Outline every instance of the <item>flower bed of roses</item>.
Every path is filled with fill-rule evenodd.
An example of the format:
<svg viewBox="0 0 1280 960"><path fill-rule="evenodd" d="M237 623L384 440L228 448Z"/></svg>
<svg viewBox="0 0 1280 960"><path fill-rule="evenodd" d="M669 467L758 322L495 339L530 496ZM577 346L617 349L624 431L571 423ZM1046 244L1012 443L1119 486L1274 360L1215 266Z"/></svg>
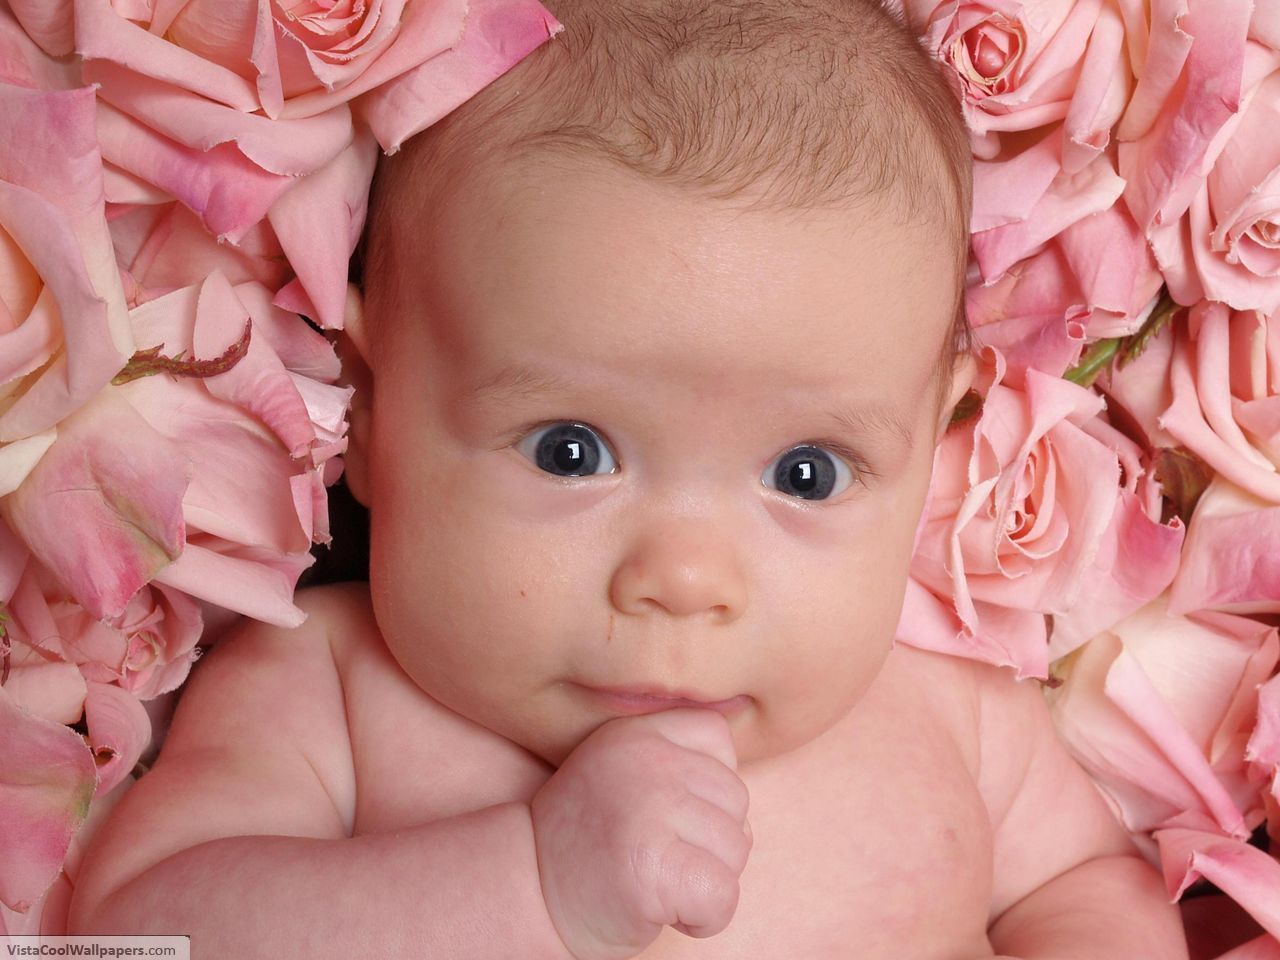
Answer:
<svg viewBox="0 0 1280 960"><path fill-rule="evenodd" d="M168 6L142 0L0 0L0 129L22 132L0 144L0 933L61 932L83 845L135 777L167 695L180 687L200 649L240 615L288 626L301 622L292 596L314 544L329 544L327 490L340 476L349 397L328 332L342 329L349 258L362 228L375 159L459 105L562 28L533 0L392 0L366 8L203 0ZM1038 4L905 0L900 9L953 83L970 129L976 165L968 307L982 372L938 449L899 633L900 641L1006 666L1043 687L1060 734L1182 902L1223 904L1193 944L1203 957L1280 959L1280 741L1280 136L1280 6L1236 0L1047 0Z"/></svg>

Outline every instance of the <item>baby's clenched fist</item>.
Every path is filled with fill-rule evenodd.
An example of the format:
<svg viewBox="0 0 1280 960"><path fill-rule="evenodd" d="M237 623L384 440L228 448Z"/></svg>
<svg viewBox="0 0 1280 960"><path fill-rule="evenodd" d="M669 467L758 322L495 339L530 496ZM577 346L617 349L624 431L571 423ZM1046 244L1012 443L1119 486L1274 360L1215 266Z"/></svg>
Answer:
<svg viewBox="0 0 1280 960"><path fill-rule="evenodd" d="M542 889L549 914L567 949L579 960L625 960L642 952L667 924L692 937L710 937L726 928L738 904L739 882L752 842L747 820L748 791L736 772L736 757L727 720L716 711L682 707L653 714L614 719L600 726L573 751L534 797L531 808Z"/></svg>

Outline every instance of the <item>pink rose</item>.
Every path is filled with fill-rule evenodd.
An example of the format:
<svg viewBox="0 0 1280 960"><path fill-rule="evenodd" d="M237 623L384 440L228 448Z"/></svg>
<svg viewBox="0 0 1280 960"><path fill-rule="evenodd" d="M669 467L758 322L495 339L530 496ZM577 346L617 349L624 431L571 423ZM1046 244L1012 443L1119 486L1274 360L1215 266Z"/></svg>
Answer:
<svg viewBox="0 0 1280 960"><path fill-rule="evenodd" d="M125 300L104 213L102 170L94 134L94 91L89 88L56 92L41 92L0 84L0 129L25 131L22 137L6 137L0 147L0 365L0 497L18 485L52 441L53 433L37 438L87 402L104 387L135 350Z"/></svg>
<svg viewBox="0 0 1280 960"><path fill-rule="evenodd" d="M1156 829L1183 812L1194 809L1211 818L1220 831L1244 840L1263 815L1260 793L1246 762L1245 748L1258 712L1257 687L1274 672L1280 653L1276 629L1242 617L1207 611L1184 617L1169 613L1167 598L1160 598L1098 635L1055 666L1054 671L1064 682L1048 693L1057 732L1080 763L1109 796L1129 831L1140 833Z"/></svg>
<svg viewBox="0 0 1280 960"><path fill-rule="evenodd" d="M60 425L58 439L17 489L0 502L0 513L25 545L93 618L123 617L134 595L153 579L214 604L281 625L297 625L303 615L291 602L298 575L311 563L310 543L328 543L327 487L340 475L350 388L336 385L341 366L330 342L293 315L270 305L270 291L252 282L234 288L216 271L202 285L184 288L138 306L129 314L138 343L163 348L163 356L195 358L223 366L201 378L157 373L106 389ZM232 365L218 360L239 349L244 354Z"/></svg>
<svg viewBox="0 0 1280 960"><path fill-rule="evenodd" d="M1206 298L1225 303L1239 310L1258 310L1268 315L1280 308L1280 146L1274 133L1280 114L1280 52L1251 45L1245 60L1244 83L1253 83L1252 70L1268 70L1238 114L1222 126L1221 133L1227 137L1207 174L1188 175L1180 182L1178 195L1167 202L1161 213L1179 208L1179 215L1149 228L1150 241L1175 301L1187 305Z"/></svg>
<svg viewBox="0 0 1280 960"><path fill-rule="evenodd" d="M984 349L989 383L980 417L952 428L940 444L911 569L912 581L899 634L906 642L1017 667L1020 676L1047 675L1046 615L1070 613L1088 585L1090 603L1113 617L1122 616L1163 590L1173 575L1181 532L1152 536L1151 499L1122 487L1118 446L1126 441L1097 418L1104 402L1097 395L1070 382L1028 368L1023 392L1003 384L1004 362L998 350ZM1147 545L1141 562L1123 564L1124 577L1105 577L1123 540ZM928 595L948 601L946 614L929 603ZM1136 450L1124 449L1129 464L1137 464ZM1092 569L1105 560L1101 574Z"/></svg>
<svg viewBox="0 0 1280 960"><path fill-rule="evenodd" d="M1110 130L1125 108L1134 79L1126 56L1124 23L1112 5L1098 0L1054 0L1033 4L1006 0L904 0L907 18L934 56L954 70L962 92L961 102L972 137L975 156L992 160L1001 149L999 133L1028 130L1061 121L1065 131L1064 166L1071 172L1079 171L1107 146Z"/></svg>
<svg viewBox="0 0 1280 960"><path fill-rule="evenodd" d="M389 150L463 103L562 28L535 0L391 0L366 7L319 4L286 7L260 0L190 0L180 5L144 3L123 12L97 0L75 0L75 50L84 57L84 80L99 84L98 139L121 192L132 181L150 185L185 204L213 236L238 245L267 215L298 277L294 286L282 292L277 304L306 313L324 328L341 328L344 267L362 227L377 142ZM64 52L50 12L29 15L57 52ZM359 133L352 123L353 104L370 130ZM56 6L70 19L71 0ZM298 188L305 196L286 199Z"/></svg>

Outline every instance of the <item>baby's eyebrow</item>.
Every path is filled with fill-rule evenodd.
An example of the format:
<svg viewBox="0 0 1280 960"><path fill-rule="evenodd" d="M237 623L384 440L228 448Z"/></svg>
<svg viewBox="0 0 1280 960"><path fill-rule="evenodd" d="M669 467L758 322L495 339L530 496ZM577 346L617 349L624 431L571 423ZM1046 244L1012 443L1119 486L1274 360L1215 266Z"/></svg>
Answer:
<svg viewBox="0 0 1280 960"><path fill-rule="evenodd" d="M504 403L530 399L539 395L558 393L570 393L581 388L581 384L549 371L539 371L520 364L510 364L466 391L465 401L481 404ZM840 431L861 438L881 439L901 448L909 448L913 442L913 432L910 419L904 413L885 403L876 402L862 405L848 405L824 412L826 420Z"/></svg>

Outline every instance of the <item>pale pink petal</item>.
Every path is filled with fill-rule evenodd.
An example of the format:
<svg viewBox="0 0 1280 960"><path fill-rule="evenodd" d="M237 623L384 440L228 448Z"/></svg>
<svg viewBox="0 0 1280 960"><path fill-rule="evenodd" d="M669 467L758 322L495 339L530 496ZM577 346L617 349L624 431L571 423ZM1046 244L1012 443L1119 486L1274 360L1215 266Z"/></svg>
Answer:
<svg viewBox="0 0 1280 960"><path fill-rule="evenodd" d="M1092 339L1127 335L1136 331L1147 317L1159 293L1163 280L1145 237L1122 204L1117 203L1107 209L1085 217L1066 227L1055 240L1083 290L1085 302L1093 312L1087 323L1087 335Z"/></svg>
<svg viewBox="0 0 1280 960"><path fill-rule="evenodd" d="M311 403L298 380L307 379L328 384L336 382L341 372L341 363L331 341L322 334L315 331L295 314L274 304L270 289L261 283L239 283L234 288L235 295L248 311L253 323L253 336L261 338L272 350L291 373L297 375L295 383L305 402Z"/></svg>
<svg viewBox="0 0 1280 960"><path fill-rule="evenodd" d="M1094 160L1109 143L1110 131L1125 109L1133 82L1124 53L1124 24L1116 10L1110 5L1102 5L1097 15L1064 123L1063 168L1068 174L1078 172Z"/></svg>
<svg viewBox="0 0 1280 960"><path fill-rule="evenodd" d="M1273 937L1280 936L1280 864L1262 851L1239 840L1219 835L1201 818L1184 816L1165 829L1156 832L1167 887L1171 896L1177 897L1194 881L1203 877L1216 885L1244 908Z"/></svg>
<svg viewBox="0 0 1280 960"><path fill-rule="evenodd" d="M1127 829L1135 833L1149 830L1185 810L1213 811L1228 829L1243 829L1241 815L1203 757L1187 737L1115 633L1100 634L1075 652L1056 672L1065 673L1065 682L1050 694L1051 711L1057 731L1076 759L1114 802ZM1160 734L1161 740L1152 740L1152 731Z"/></svg>
<svg viewBox="0 0 1280 960"><path fill-rule="evenodd" d="M58 439L16 491L0 503L7 521L40 561L63 582L79 602L99 618L118 614L138 589L181 553L183 541L182 498L190 478L191 464L178 448L152 429L116 390L105 390L61 424Z"/></svg>
<svg viewBox="0 0 1280 960"><path fill-rule="evenodd" d="M273 204L269 212L269 220L314 309L300 309L324 329L342 329L347 291L347 265L364 225L369 188L376 163L378 148L370 133L362 127L350 145L336 158L319 171L305 178Z"/></svg>
<svg viewBox="0 0 1280 960"><path fill-rule="evenodd" d="M85 706L85 712L89 743L94 753L97 766L98 782L94 796L108 793L130 773L151 737L151 724L146 711L134 695L113 684L89 683Z"/></svg>
<svg viewBox="0 0 1280 960"><path fill-rule="evenodd" d="M210 537L209 546L189 541L181 557L158 574L155 580L215 605L280 627L295 627L304 622L306 615L292 602L297 581L302 572L315 562L310 552L272 555L265 551L250 548L234 549L224 542Z"/></svg>
<svg viewBox="0 0 1280 960"><path fill-rule="evenodd" d="M1110 209L1124 190L1124 181L1113 171L1109 156L1102 155L1078 174L1059 174L1031 211L1022 220L972 234L972 248L986 282L998 278L1016 262L1031 254L1067 227L1092 214ZM1060 157L1060 130L1054 150L1054 157Z"/></svg>
<svg viewBox="0 0 1280 960"><path fill-rule="evenodd" d="M1183 0L1166 0L1151 9L1152 36L1147 64L1135 73L1140 78L1116 134L1120 140L1119 167L1127 207L1142 230L1177 221L1190 201L1189 190L1217 156L1208 154L1209 144L1240 106L1245 38L1252 4L1247 0L1223 0L1219 3L1189 5Z"/></svg>
<svg viewBox="0 0 1280 960"><path fill-rule="evenodd" d="M1171 589L1170 609L1176 612L1189 612L1209 608L1244 614L1280 611L1280 507L1256 497L1217 476L1199 501L1188 528L1180 569Z"/></svg>
<svg viewBox="0 0 1280 960"><path fill-rule="evenodd" d="M76 0L76 52L88 61L99 60L111 61L140 75L179 86L208 99L246 113L256 110L259 105L254 85L231 70L148 31L124 18L104 0ZM119 86L127 89L128 81L120 79ZM121 79L125 74L113 74Z"/></svg>
<svg viewBox="0 0 1280 960"><path fill-rule="evenodd" d="M182 88L143 76L106 60L89 60L84 65L85 81L100 84L99 99L125 113L158 134L188 148L203 152L224 144L232 144L243 156L266 172L289 177L311 174L335 157L349 143L353 133L350 109L342 103L323 113L301 119L273 119L257 114L245 113L193 95Z"/></svg>
<svg viewBox="0 0 1280 960"><path fill-rule="evenodd" d="M159 377L148 377L119 388L153 431L169 440L191 464L191 479L182 500L182 513L186 524L234 543L261 545L282 552L307 551L310 541L301 532L288 478L303 467L294 463L275 435L240 406L214 397L203 387L188 380L170 384Z"/></svg>
<svg viewBox="0 0 1280 960"><path fill-rule="evenodd" d="M91 87L49 94L0 85L0 128L27 131L28 136L7 138L0 150L0 226L22 249L46 285L30 316L15 329L0 331L0 383L28 372L62 347L52 362L0 416L0 443L46 431L104 387L133 351L123 291L104 215L101 162L94 133L95 99Z"/></svg>
<svg viewBox="0 0 1280 960"><path fill-rule="evenodd" d="M257 417L270 427L293 459L303 456L315 436L306 407L290 376L268 343L254 340L249 314L222 273L213 273L201 284L188 356L215 359L241 340L246 328L250 328L250 340L246 355L227 372L205 378L202 383L212 396L236 404ZM185 349L186 343L176 339L169 342L170 348Z"/></svg>
<svg viewBox="0 0 1280 960"><path fill-rule="evenodd" d="M1256 725L1248 743L1245 756L1248 760L1262 764L1280 767L1280 674L1261 686L1258 692L1258 705Z"/></svg>
<svg viewBox="0 0 1280 960"><path fill-rule="evenodd" d="M27 35L52 57L62 57L72 52L74 35L72 0L9 0L9 7Z"/></svg>
<svg viewBox="0 0 1280 960"><path fill-rule="evenodd" d="M1081 596L1089 599L1054 617L1049 657L1053 659L1066 655L1102 631L1108 629L1155 598L1168 588L1177 572L1185 530L1177 518L1167 525L1151 519L1143 508L1138 496L1126 490L1120 492L1120 499L1099 547L1095 560L1086 570L1081 585Z"/></svg>
<svg viewBox="0 0 1280 960"><path fill-rule="evenodd" d="M74 833L85 818L95 785L95 772L92 757L81 738L66 726L36 718L16 707L4 689L0 687L0 807L5 813L0 819L0 901L13 910L23 911L51 885L58 873Z"/></svg>
<svg viewBox="0 0 1280 960"><path fill-rule="evenodd" d="M263 218L274 201L292 186L292 178L271 173L250 161L231 145L223 144L206 151L183 146L165 137L101 101L98 110L98 138L104 158L146 181L161 187L198 215L208 231L218 238L236 243Z"/></svg>
<svg viewBox="0 0 1280 960"><path fill-rule="evenodd" d="M1167 328L1148 340L1143 352L1127 365L1113 365L1096 383L1106 397L1113 418L1123 412L1126 425L1148 449L1170 448L1179 444L1159 423L1160 416L1172 403L1169 370L1173 352L1174 340L1172 330Z"/></svg>
<svg viewBox="0 0 1280 960"><path fill-rule="evenodd" d="M1206 423L1192 367L1191 348L1186 334L1178 331L1169 371L1173 399L1170 406L1158 419L1159 426L1194 452L1225 478L1256 496L1274 503L1280 503L1280 473L1256 453L1250 459L1246 459ZM1220 391L1225 391L1227 374L1224 368L1220 373L1221 380ZM1205 385L1206 391L1213 391L1212 383ZM1239 440L1247 446L1241 434Z"/></svg>
<svg viewBox="0 0 1280 960"><path fill-rule="evenodd" d="M4 687L15 704L40 719L63 724L75 723L81 718L86 694L86 682L75 664L47 656L19 641L14 641L10 653L10 676Z"/></svg>
<svg viewBox="0 0 1280 960"><path fill-rule="evenodd" d="M429 126L483 89L564 27L536 0L471 0L461 42L364 94L353 103L353 110L368 125L385 152L395 154L404 140Z"/></svg>
<svg viewBox="0 0 1280 960"><path fill-rule="evenodd" d="M7 496L20 486L55 441L57 436L56 428L51 428L43 432L0 446L0 497Z"/></svg>

